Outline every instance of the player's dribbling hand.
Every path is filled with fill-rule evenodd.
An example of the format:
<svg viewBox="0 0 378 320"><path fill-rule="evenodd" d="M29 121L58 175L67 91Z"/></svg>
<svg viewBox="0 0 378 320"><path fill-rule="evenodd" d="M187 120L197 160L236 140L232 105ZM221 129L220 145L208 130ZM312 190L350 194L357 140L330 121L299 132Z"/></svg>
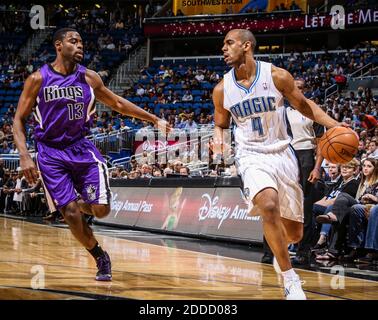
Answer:
<svg viewBox="0 0 378 320"><path fill-rule="evenodd" d="M30 155L25 155L27 156L20 156L20 165L23 172L28 183L32 184L36 183L39 176L36 166Z"/></svg>
<svg viewBox="0 0 378 320"><path fill-rule="evenodd" d="M340 122L339 125L340 126L348 128L351 128L351 125L345 122Z"/></svg>
<svg viewBox="0 0 378 320"><path fill-rule="evenodd" d="M340 122L339 125L340 126L348 128L352 130L355 135L356 135L358 139L360 139L358 134L351 128L351 125L345 122Z"/></svg>

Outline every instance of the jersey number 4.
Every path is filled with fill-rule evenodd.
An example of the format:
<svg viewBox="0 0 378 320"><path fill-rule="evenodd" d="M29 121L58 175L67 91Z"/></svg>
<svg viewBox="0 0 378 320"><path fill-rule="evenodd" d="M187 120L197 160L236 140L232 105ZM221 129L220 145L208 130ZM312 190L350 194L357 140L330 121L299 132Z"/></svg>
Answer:
<svg viewBox="0 0 378 320"><path fill-rule="evenodd" d="M264 135L263 128L261 120L261 117L256 117L251 119L252 123L252 130L254 131L258 131L259 135L259 136L263 136Z"/></svg>
<svg viewBox="0 0 378 320"><path fill-rule="evenodd" d="M74 104L67 104L68 109L69 113L69 120L78 120L83 118L84 116L83 110L84 108L84 103L76 103Z"/></svg>

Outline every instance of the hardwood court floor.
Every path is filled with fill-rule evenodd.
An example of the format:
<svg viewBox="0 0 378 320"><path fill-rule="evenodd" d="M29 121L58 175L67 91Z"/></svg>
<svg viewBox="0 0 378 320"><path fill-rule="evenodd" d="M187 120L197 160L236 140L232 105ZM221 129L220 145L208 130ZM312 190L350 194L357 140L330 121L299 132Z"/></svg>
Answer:
<svg viewBox="0 0 378 320"><path fill-rule="evenodd" d="M93 298L98 299L115 298L140 299L283 299L282 282L274 271L272 266L248 261L144 243L107 236L97 235L98 240L109 253L112 259L113 269L113 281L109 283L102 283L94 280L96 269L94 261L72 236L69 230L0 217L0 299L73 299ZM378 299L378 282L347 277L344 278L344 288L333 289L332 285L342 284L341 280L333 275L310 271L297 270L301 277L305 282L304 286L308 299ZM39 275L44 272L44 289L32 290L32 284L42 284L35 279L37 270Z"/></svg>

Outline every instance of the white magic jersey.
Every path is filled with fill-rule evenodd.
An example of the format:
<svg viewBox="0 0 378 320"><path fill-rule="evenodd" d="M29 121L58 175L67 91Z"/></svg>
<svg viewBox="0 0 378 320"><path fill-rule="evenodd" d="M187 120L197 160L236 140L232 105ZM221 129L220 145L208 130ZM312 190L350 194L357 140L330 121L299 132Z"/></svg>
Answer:
<svg viewBox="0 0 378 320"><path fill-rule="evenodd" d="M246 155L252 151L266 153L270 153L284 150L289 144L291 140L287 133L286 116L286 112L283 103L283 96L276 88L272 79L271 64L260 61L256 61L256 77L249 89L237 83L234 68L229 71L224 77L224 108L230 112L236 124L235 134L236 150L237 150L236 157L240 157Z"/></svg>

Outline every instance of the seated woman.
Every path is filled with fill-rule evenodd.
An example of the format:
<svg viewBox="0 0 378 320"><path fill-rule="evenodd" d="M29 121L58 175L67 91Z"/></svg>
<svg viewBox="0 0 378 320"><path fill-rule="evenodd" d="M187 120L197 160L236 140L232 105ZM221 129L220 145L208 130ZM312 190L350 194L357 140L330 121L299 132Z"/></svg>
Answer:
<svg viewBox="0 0 378 320"><path fill-rule="evenodd" d="M324 214L331 210L333 203L335 197L333 191L337 189L340 184L342 180L340 173L340 167L338 164L326 163L328 170L324 177L324 182L321 180L318 181L317 187L319 192L324 195L321 199L314 203L312 209L314 217ZM313 250L317 250L321 249L326 246L326 241L329 229L328 226L324 226L320 232L320 236L318 241ZM314 228L315 231L315 225Z"/></svg>
<svg viewBox="0 0 378 320"><path fill-rule="evenodd" d="M348 232L348 246L352 249L349 255L344 258L352 261L358 259L358 262L371 262L378 259L378 198L378 160L372 159L365 159L364 165L366 162L367 164L373 172L370 179L370 185L368 185L364 194L361 198L360 203L352 206L350 216ZM370 251L365 258L359 259L358 258L362 256L365 251L364 248Z"/></svg>
<svg viewBox="0 0 378 320"><path fill-rule="evenodd" d="M316 218L317 222L322 222L318 221L320 217L329 216L326 214L332 212L336 199L341 193L347 194L354 198L358 189L359 181L355 176L358 171L359 162L355 158L348 163L341 165L341 177L339 181L324 198L320 200L314 204L313 209L314 215L319 217ZM327 224L323 224L321 230L319 239L317 243L313 249L317 250L325 247L327 243L327 238L331 225Z"/></svg>
<svg viewBox="0 0 378 320"><path fill-rule="evenodd" d="M326 215L319 216L316 221L323 223L332 223L332 233L329 246L329 250L326 254L317 256L317 259L322 260L330 260L337 259L341 254L344 248L347 232L348 231L347 227L349 222L349 230L354 230L364 228L363 222L359 224L360 216L351 214L355 211L359 213L361 208L364 212L366 205L374 203L374 199L378 193L378 164L377 160L370 158L363 160L362 171L362 178L355 197L353 197L349 194L343 193L339 194L335 202L331 212ZM351 241L349 238L350 246L357 248L362 244L362 241ZM352 250L351 254L344 256L344 259L348 260L356 258L355 252ZM355 207L355 205L359 206L361 207Z"/></svg>
<svg viewBox="0 0 378 320"><path fill-rule="evenodd" d="M368 222L365 240L365 248L368 252L366 256L357 260L356 262L363 263L371 263L378 264L378 205L374 205L370 210L367 215Z"/></svg>

